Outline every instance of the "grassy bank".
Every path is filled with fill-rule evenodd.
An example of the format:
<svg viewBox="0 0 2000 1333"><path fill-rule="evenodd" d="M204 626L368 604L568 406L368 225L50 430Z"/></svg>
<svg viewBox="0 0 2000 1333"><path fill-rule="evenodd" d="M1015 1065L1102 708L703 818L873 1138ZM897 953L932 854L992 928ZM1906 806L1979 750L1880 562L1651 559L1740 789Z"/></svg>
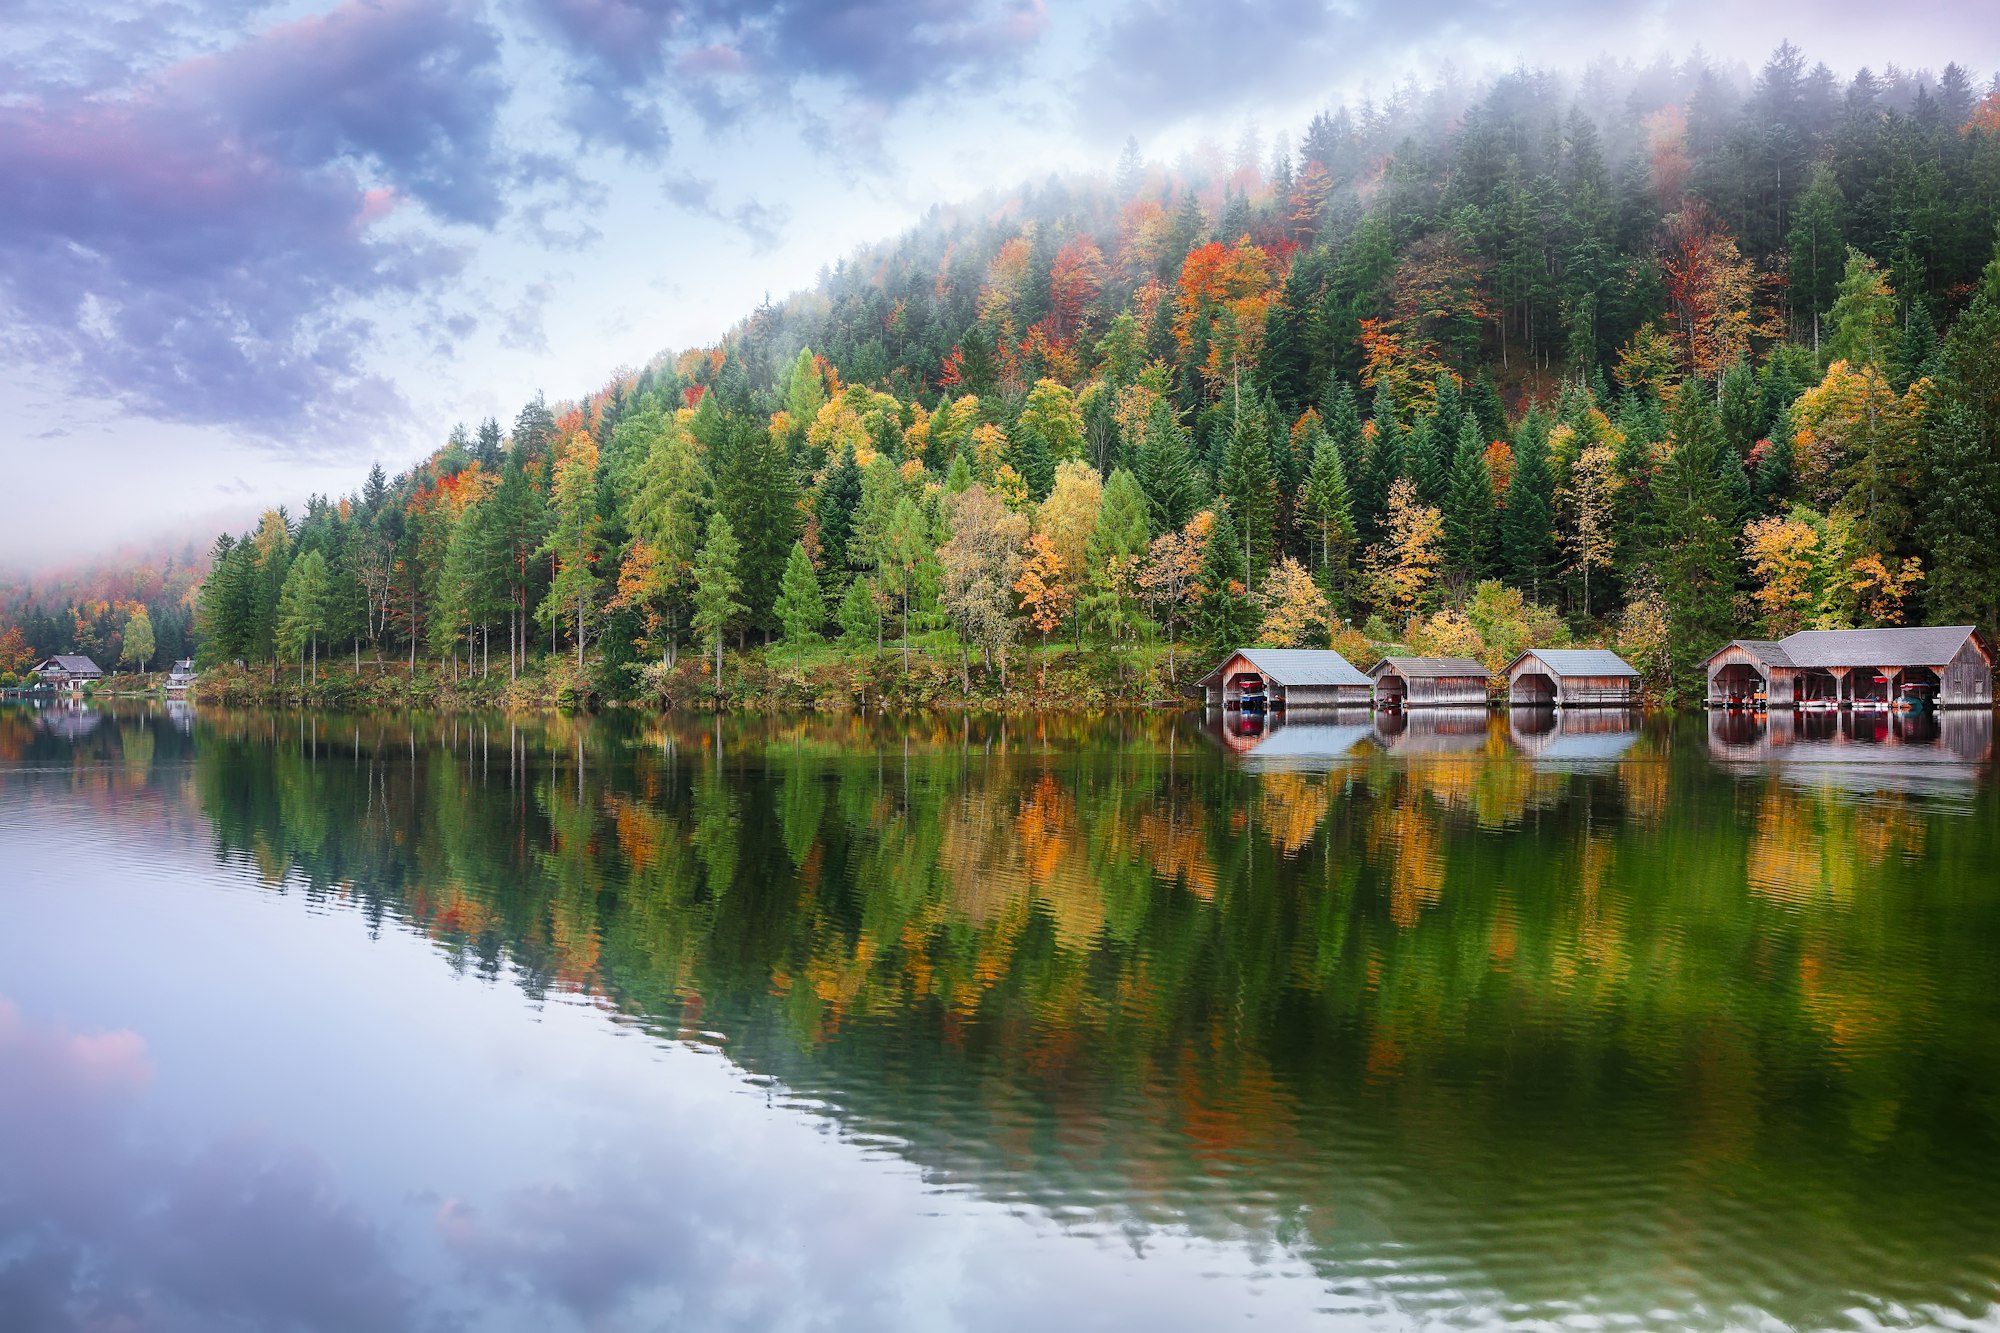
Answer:
<svg viewBox="0 0 2000 1333"><path fill-rule="evenodd" d="M718 708L734 711L840 711L954 707L1021 709L1143 707L1184 702L1186 686L1199 677L1207 662L1180 652L1171 667L1164 644L1116 650L1055 644L1011 653L1004 673L975 657L969 662L950 645L916 640L906 654L898 642L858 649L822 645L801 655L780 647L724 651L719 691L713 657L684 654L671 666L655 661L611 665L589 658L581 670L572 655L533 657L518 678L509 680L503 663L485 674L454 674L433 662L326 662L302 680L296 667L223 667L203 671L194 690L197 701L234 706L449 711L536 711L626 707L653 710Z"/></svg>

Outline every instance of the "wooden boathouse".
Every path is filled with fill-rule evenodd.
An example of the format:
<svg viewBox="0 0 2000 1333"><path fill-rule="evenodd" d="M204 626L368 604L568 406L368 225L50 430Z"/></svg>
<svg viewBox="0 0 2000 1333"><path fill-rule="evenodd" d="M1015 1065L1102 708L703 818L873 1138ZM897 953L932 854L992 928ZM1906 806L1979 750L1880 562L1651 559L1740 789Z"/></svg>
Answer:
<svg viewBox="0 0 2000 1333"><path fill-rule="evenodd" d="M1615 653L1602 649L1531 649L1517 656L1506 669L1509 703L1516 706L1608 707L1635 708L1641 704L1641 678L1638 672Z"/></svg>
<svg viewBox="0 0 2000 1333"><path fill-rule="evenodd" d="M1488 703L1489 672L1480 662L1464 657L1403 657L1385 657L1366 672L1373 682L1375 705L1384 708L1446 707L1457 708L1484 708Z"/></svg>
<svg viewBox="0 0 2000 1333"><path fill-rule="evenodd" d="M1972 625L1800 631L1778 641L1736 640L1714 654L1707 662L1707 700L1710 707L1835 708L1886 708L1903 699L1938 708L1993 707L1995 652Z"/></svg>
<svg viewBox="0 0 2000 1333"><path fill-rule="evenodd" d="M1229 710L1294 710L1306 708L1369 707L1373 694L1373 683L1335 650L1247 648L1235 650L1197 684L1208 707Z"/></svg>

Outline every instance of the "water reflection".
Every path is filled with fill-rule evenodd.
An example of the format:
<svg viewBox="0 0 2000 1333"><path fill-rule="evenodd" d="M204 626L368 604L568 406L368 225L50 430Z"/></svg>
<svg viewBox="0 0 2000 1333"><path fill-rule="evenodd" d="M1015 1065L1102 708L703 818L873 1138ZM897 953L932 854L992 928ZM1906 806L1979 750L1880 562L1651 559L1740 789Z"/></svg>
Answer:
<svg viewBox="0 0 2000 1333"><path fill-rule="evenodd" d="M1835 786L1859 792L1892 791L1916 792L1966 790L1980 780L1993 758L1994 714L1985 710L1952 710L1920 714L1879 711L1774 711L1768 714L1718 710L1708 714L1709 749L1716 759L1728 767L1768 766L1795 782Z"/></svg>
<svg viewBox="0 0 2000 1333"><path fill-rule="evenodd" d="M1989 981L2000 961L1994 786L1975 780L1951 803L1914 792L1801 787L1782 764L1736 760L1718 721L1514 714L1333 715L1254 728L1200 717L450 721L199 713L191 735L150 714L68 738L0 712L0 759L41 775L5 789L17 808L84 810L103 822L197 817L208 857L235 876L427 942L457 972L547 1003L583 999L667 1049L715 1051L808 1120L952 1193L906 1230L868 1167L839 1178L897 1240L857 1256L819 1158L771 1151L701 1176L656 1136L687 1137L726 1159L740 1104L675 1105L674 1120L604 1129L601 1173L553 1161L535 1188L440 1211L435 1235L475 1270L574 1295L577 1323L611 1322L585 1298L595 1290L690 1291L699 1325L727 1322L681 1252L705 1234L747 1236L778 1209L792 1260L822 1273L938 1261L941 1287L977 1284L906 1236L989 1206L1107 1242L1174 1293L1145 1307L1104 1305L1105 1276L1038 1249L1009 1294L984 1288L992 1323L1197 1328L1242 1313L1247 1273L1363 1325L1597 1323L1679 1328L1767 1322L1810 1327L1991 1319L2000 1289L2000 1008ZM905 1309L847 1303L835 1326L928 1326ZM1853 741L1847 749L1922 751L1983 776L1941 730L1937 743ZM414 1074L380 1072L369 1096L396 1105ZM603 1082L641 1077L634 1053ZM496 1109L466 1097L467 1124Z"/></svg>

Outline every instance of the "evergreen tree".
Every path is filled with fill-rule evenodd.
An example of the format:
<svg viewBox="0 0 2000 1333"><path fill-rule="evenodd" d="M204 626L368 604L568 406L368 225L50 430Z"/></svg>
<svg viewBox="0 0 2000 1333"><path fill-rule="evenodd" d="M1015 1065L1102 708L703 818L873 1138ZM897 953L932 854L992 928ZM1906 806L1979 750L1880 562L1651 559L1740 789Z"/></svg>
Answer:
<svg viewBox="0 0 2000 1333"><path fill-rule="evenodd" d="M1272 471L1270 454L1258 412L1240 414L1225 455L1219 482L1220 496L1242 543L1246 570L1268 569L1276 547L1277 490Z"/></svg>
<svg viewBox="0 0 2000 1333"><path fill-rule="evenodd" d="M1334 608L1343 614L1348 604L1356 536L1350 493L1342 451L1331 435L1322 432L1318 436L1301 503L1312 525L1315 568Z"/></svg>
<svg viewBox="0 0 2000 1333"><path fill-rule="evenodd" d="M1405 473L1404 433L1392 398L1386 389L1377 389L1373 421L1374 435L1368 445L1355 494L1355 517L1358 534L1364 546L1372 546L1381 539L1387 514L1388 495L1395 481Z"/></svg>
<svg viewBox="0 0 2000 1333"><path fill-rule="evenodd" d="M602 553L596 482L598 448L589 435L575 434L557 462L551 506L554 521L538 553L549 556L555 568L548 592L536 612L537 618L553 630L561 622L573 624L577 665L580 670L600 589L600 577L595 566Z"/></svg>
<svg viewBox="0 0 2000 1333"><path fill-rule="evenodd" d="M840 459L823 481L814 503L814 511L818 523L821 559L829 580L835 585L846 584L848 570L854 563L849 548L862 495L862 475L851 441L843 449Z"/></svg>
<svg viewBox="0 0 2000 1333"><path fill-rule="evenodd" d="M1540 600L1544 583L1552 577L1557 563L1553 517L1554 475L1549 453L1546 423L1533 412L1519 430L1501 535L1503 557L1511 582L1534 600Z"/></svg>
<svg viewBox="0 0 2000 1333"><path fill-rule="evenodd" d="M306 670L306 651L310 646L313 677L317 680L317 654L318 638L324 627L328 589L327 571L324 558L318 550L310 550L291 563L279 598L276 643L298 661L302 681Z"/></svg>
<svg viewBox="0 0 2000 1333"><path fill-rule="evenodd" d="M1844 360L1856 368L1870 365L1886 371L1891 366L1896 340L1896 298L1873 260L1851 248L1830 317L1829 353L1833 360Z"/></svg>
<svg viewBox="0 0 2000 1333"><path fill-rule="evenodd" d="M1938 623L1977 623L1991 636L2000 625L2000 454L1978 428L1976 417L1960 402L1946 401L1928 430L1927 499L1920 533L1930 558L1923 596L1928 615Z"/></svg>
<svg viewBox="0 0 2000 1333"><path fill-rule="evenodd" d="M741 546L739 575L753 626L768 631L777 628L772 610L789 551L799 535L799 488L783 444L756 422L744 418L730 428L730 451L723 471L717 478L718 502Z"/></svg>
<svg viewBox="0 0 2000 1333"><path fill-rule="evenodd" d="M1443 508L1449 487L1456 437L1443 437L1442 432L1446 427L1441 416L1419 419L1409 436L1408 475L1415 485L1418 502L1428 507Z"/></svg>
<svg viewBox="0 0 2000 1333"><path fill-rule="evenodd" d="M1196 638L1220 651L1249 644L1259 622L1259 610L1249 592L1243 556L1243 543L1226 509L1218 512L1204 551L1192 627Z"/></svg>
<svg viewBox="0 0 2000 1333"><path fill-rule="evenodd" d="M719 696L722 688L722 660L724 636L748 610L740 599L742 585L737 575L740 549L727 518L720 511L709 516L705 539L696 559L693 627L698 638L711 646L715 667L715 688Z"/></svg>
<svg viewBox="0 0 2000 1333"><path fill-rule="evenodd" d="M1673 688L1683 698L1699 697L1701 667L1706 658L1729 639L1733 626L1732 597L1735 586L1736 532L1729 519L1733 502L1724 483L1720 430L1707 393L1689 391L1677 394L1670 432L1672 448L1652 487L1653 505L1646 532L1647 558L1665 606L1668 624L1667 661Z"/></svg>
<svg viewBox="0 0 2000 1333"><path fill-rule="evenodd" d="M826 619L826 607L817 576L801 542L795 543L786 565L775 610L785 641L794 651L796 665L802 666L804 650L820 641L819 629Z"/></svg>
<svg viewBox="0 0 2000 1333"><path fill-rule="evenodd" d="M1445 555L1448 566L1473 582L1490 573L1492 561L1494 504L1492 479L1485 456L1485 448L1475 419L1468 414L1461 425L1443 510L1445 526Z"/></svg>
<svg viewBox="0 0 2000 1333"><path fill-rule="evenodd" d="M1821 321L1833 305L1845 261L1845 248L1841 225L1842 200L1835 170L1828 164L1815 167L1807 188L1799 199L1787 243L1790 264L1788 289L1799 319L1810 326L1810 346L1817 353L1821 338Z"/></svg>
<svg viewBox="0 0 2000 1333"><path fill-rule="evenodd" d="M1149 415L1136 461L1136 478L1146 498L1151 526L1157 531L1172 531L1184 525L1193 514L1200 500L1200 486L1190 455L1188 437L1165 401L1155 403Z"/></svg>

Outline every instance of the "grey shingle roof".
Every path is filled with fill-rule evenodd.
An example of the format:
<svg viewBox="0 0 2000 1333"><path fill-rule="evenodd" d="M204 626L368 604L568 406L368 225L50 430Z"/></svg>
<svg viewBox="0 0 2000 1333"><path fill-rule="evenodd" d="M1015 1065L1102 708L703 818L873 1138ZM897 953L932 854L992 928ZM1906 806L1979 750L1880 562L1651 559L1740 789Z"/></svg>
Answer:
<svg viewBox="0 0 2000 1333"><path fill-rule="evenodd" d="M1371 687L1372 683L1339 653L1331 650L1245 648L1237 651L1248 660L1271 682L1288 687L1340 685ZM1228 661L1226 657L1223 663L1202 679L1201 685L1212 684Z"/></svg>
<svg viewBox="0 0 2000 1333"><path fill-rule="evenodd" d="M1427 657L1392 656L1384 658L1368 670L1369 677L1379 677L1385 668L1407 678L1452 678L1475 677L1484 681L1490 674L1484 665L1472 659L1460 657Z"/></svg>
<svg viewBox="0 0 2000 1333"><path fill-rule="evenodd" d="M1782 642L1769 641L1737 640L1728 646L1742 648L1754 658L1768 665L1789 667L1795 665L1787 653Z"/></svg>
<svg viewBox="0 0 2000 1333"><path fill-rule="evenodd" d="M1508 667L1510 674L1523 658L1533 656L1558 675L1566 677L1583 676L1608 676L1637 677L1639 673L1615 653L1604 649L1535 649L1522 654Z"/></svg>
<svg viewBox="0 0 2000 1333"><path fill-rule="evenodd" d="M64 655L56 655L49 658L43 665L53 664L64 672L74 674L86 672L101 672L95 661L86 656Z"/></svg>
<svg viewBox="0 0 2000 1333"><path fill-rule="evenodd" d="M1959 625L1796 632L1779 642L1790 665L1808 668L1863 666L1937 666L1949 662L1973 632L1973 626Z"/></svg>

